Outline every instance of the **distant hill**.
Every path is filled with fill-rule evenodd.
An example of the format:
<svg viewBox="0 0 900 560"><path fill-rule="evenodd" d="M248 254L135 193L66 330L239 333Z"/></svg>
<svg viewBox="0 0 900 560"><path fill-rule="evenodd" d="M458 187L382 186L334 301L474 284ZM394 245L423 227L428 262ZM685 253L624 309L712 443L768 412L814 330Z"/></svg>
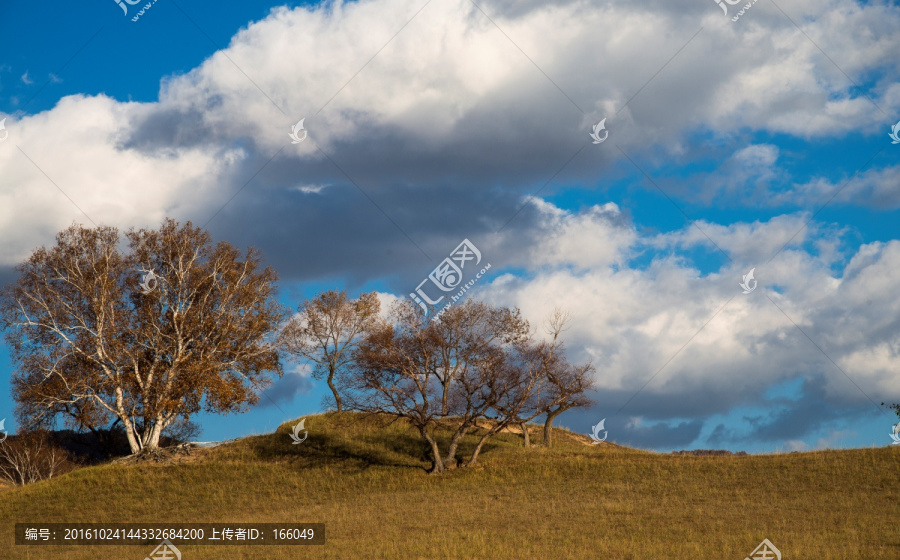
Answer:
<svg viewBox="0 0 900 560"><path fill-rule="evenodd" d="M487 445L478 466L429 477L419 434L400 423L349 413L306 416L307 441L293 446L289 434L296 421L284 424L274 433L248 437L216 447L160 457L157 461L106 462L26 487L0 487L1 558L89 560L104 559L143 560L154 547L121 546L32 548L13 545L14 522L325 522L327 543L316 547L180 545L183 560L334 558L463 558L744 559L765 537L780 549L785 559L900 558L900 532L896 531L900 502L900 447L766 455L694 456L650 453L606 443L592 446L588 437L556 428L553 449L523 448L521 434L503 432ZM474 435L464 442L463 456L476 444ZM531 441L540 443L540 430L535 426Z"/></svg>

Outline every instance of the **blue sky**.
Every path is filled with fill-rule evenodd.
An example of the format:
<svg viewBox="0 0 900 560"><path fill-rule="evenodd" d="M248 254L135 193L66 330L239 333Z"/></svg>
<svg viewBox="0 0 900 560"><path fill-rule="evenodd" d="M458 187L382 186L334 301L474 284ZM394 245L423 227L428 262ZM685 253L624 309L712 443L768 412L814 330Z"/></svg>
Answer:
<svg viewBox="0 0 900 560"><path fill-rule="evenodd" d="M734 22L713 1L637 2L484 2L479 11L471 3L382 0L338 4L157 1L135 22L112 0L88 5L4 3L0 13L8 28L0 38L0 110L10 136L0 144L1 281L14 281L13 266L72 222L153 228L166 216L207 226L215 238L260 248L280 277L281 301L289 306L332 286L404 298L464 237L478 245L493 271L475 287L475 297L520 308L537 327L555 305L569 309L574 321L566 342L573 360L593 360L599 372L595 406L562 415L560 424L583 433L604 416L611 440L648 449L719 448L760 452L885 445L893 416L875 403L900 401L898 310L893 287L899 268L900 150L887 135L900 117L897 2L784 3L784 11L760 2ZM290 363L290 373L246 415L199 416L207 440L271 431L280 423L320 410L324 384L302 376ZM0 382L0 415L15 429L8 385ZM294 146L286 134L303 117L311 140ZM609 138L592 145L588 132L605 117ZM754 267L760 288L744 295L738 283ZM9 356L0 355L0 379L9 378Z"/></svg>

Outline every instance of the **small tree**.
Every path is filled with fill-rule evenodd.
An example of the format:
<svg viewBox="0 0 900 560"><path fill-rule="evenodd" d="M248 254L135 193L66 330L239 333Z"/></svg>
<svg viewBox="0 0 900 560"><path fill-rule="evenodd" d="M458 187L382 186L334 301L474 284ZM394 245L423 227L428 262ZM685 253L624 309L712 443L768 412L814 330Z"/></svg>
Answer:
<svg viewBox="0 0 900 560"><path fill-rule="evenodd" d="M307 360L313 364L312 375L317 379L325 378L334 398L338 412L342 411L342 399L334 379L352 362L352 354L361 335L372 326L380 310L380 303L375 292L363 294L356 300L350 300L345 292L328 291L304 302L298 308L298 314L291 319L282 331L279 343L290 355Z"/></svg>
<svg viewBox="0 0 900 560"><path fill-rule="evenodd" d="M595 369L592 364L574 365L568 362L564 355L564 346L559 337L569 321L569 314L556 309L547 321L547 331L551 336L551 341L543 348L543 376L546 382L542 386L543 390L537 399L537 411L546 416L543 429L544 445L548 448L552 446L552 424L556 417L567 410L577 407L588 406L592 402L585 393L594 389L594 380Z"/></svg>
<svg viewBox="0 0 900 560"><path fill-rule="evenodd" d="M560 337L568 321L568 315L557 309L551 315L546 324L547 333L551 336L550 341L537 341L531 340L515 345L511 357L530 381L518 386L523 392L515 401L517 409L499 404L495 407L519 426L522 432L525 447L531 445L527 423L540 416L544 415L544 446L552 446L552 423L561 413L575 407L588 406L591 402L585 393L593 388L594 367L589 364L578 366L570 364L564 355L565 349Z"/></svg>
<svg viewBox="0 0 900 560"><path fill-rule="evenodd" d="M65 471L68 461L68 456L67 452L55 444L44 430L38 430L7 438L4 442L0 442L0 477L19 485L23 485L51 478Z"/></svg>
<svg viewBox="0 0 900 560"><path fill-rule="evenodd" d="M202 408L212 412L239 411L258 401L257 391L270 383L266 372L282 375L277 348L267 339L285 315L274 299L276 275L270 268L259 271L259 252L249 249L242 260L239 251L223 241L213 246L208 232L167 219L158 231L128 232L130 254L120 254L118 230L108 227L86 228L75 225L58 234L55 247L37 249L26 262L18 266L19 282L6 288L0 299L0 313L18 370L11 380L23 426L51 425L60 414L76 425L98 427L117 419L123 426L132 453L158 447L161 433L179 418L187 419ZM153 283L146 272L140 285L141 269L155 274Z"/></svg>
<svg viewBox="0 0 900 560"><path fill-rule="evenodd" d="M495 308L469 300L454 311L464 317L441 325L428 321L417 306L406 300L394 305L390 315L391 321L375 325L360 344L355 356L355 366L348 384L348 402L352 408L366 412L383 413L407 420L420 434L430 448L432 465L428 472L439 474L457 465L456 453L462 438L476 427L478 418L488 418L489 413L499 402L510 408L516 408L509 403L519 391L514 387L527 379L507 358L507 341L520 339L527 331L527 322L521 319L518 310ZM481 439L466 466L474 465L485 441L509 423L502 417ZM441 452L436 431L450 427L451 433L446 453Z"/></svg>
<svg viewBox="0 0 900 560"><path fill-rule="evenodd" d="M593 388L593 378L595 370L591 363L578 366L570 364L563 358L558 361L556 366L549 369L547 376L547 390L542 402L542 409L546 415L543 428L544 438L544 445L548 448L552 446L552 426L554 419L562 413L572 408L589 406L592 402L585 393Z"/></svg>
<svg viewBox="0 0 900 560"><path fill-rule="evenodd" d="M508 357L528 380L516 386L517 395L508 401L495 404L494 408L512 423L518 425L522 431L524 448L530 447L530 438L527 423L544 413L541 403L546 390L547 381L546 374L548 363L551 358L547 353L552 352L552 345L542 342L536 342L529 340L519 342L512 347Z"/></svg>
<svg viewBox="0 0 900 560"><path fill-rule="evenodd" d="M539 395L541 386L544 382L540 356L539 346L528 340L518 340L505 347L493 366L487 379L477 379L476 383L480 382L490 389L490 412L485 414L491 421L487 431L481 438L466 466L474 465L483 446L487 440L514 423L519 424L522 428L526 443L528 439L526 423L540 412L534 409L535 397ZM470 389L471 382L463 378L460 385ZM523 418L530 410L532 415Z"/></svg>

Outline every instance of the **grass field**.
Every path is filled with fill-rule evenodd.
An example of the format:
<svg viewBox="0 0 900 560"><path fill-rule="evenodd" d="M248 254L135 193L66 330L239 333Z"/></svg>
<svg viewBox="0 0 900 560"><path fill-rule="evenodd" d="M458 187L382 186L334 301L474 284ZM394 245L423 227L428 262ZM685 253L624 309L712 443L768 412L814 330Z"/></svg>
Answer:
<svg viewBox="0 0 900 560"><path fill-rule="evenodd" d="M326 544L318 546L216 546L178 545L184 560L331 558L448 558L729 559L742 560L766 537L780 549L784 559L900 559L900 447L750 456L701 457L662 455L610 445L587 445L588 438L558 429L552 451L537 447L523 449L520 435L501 434L488 445L477 467L429 477L417 434L403 425L352 414L307 416L308 440L292 446L287 423L274 434L250 437L164 464L111 464L86 468L30 486L0 489L0 558L144 560L154 546L15 546L13 533L14 522L325 522ZM464 455L474 444L474 438L462 449ZM531 441L541 443L537 427Z"/></svg>

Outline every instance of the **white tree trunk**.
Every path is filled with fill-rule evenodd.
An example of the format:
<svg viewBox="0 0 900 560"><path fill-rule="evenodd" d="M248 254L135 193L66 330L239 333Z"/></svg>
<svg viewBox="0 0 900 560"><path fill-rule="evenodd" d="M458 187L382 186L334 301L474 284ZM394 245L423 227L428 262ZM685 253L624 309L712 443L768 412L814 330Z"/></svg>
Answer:
<svg viewBox="0 0 900 560"><path fill-rule="evenodd" d="M126 434L130 449L132 454L137 454L142 448L142 443L136 436L134 425L131 420L127 415L119 415L119 419L122 421Z"/></svg>
<svg viewBox="0 0 900 560"><path fill-rule="evenodd" d="M162 430L164 429L167 423L160 419L157 419L153 424L152 428L143 435L143 448L153 450L159 448L159 442Z"/></svg>

